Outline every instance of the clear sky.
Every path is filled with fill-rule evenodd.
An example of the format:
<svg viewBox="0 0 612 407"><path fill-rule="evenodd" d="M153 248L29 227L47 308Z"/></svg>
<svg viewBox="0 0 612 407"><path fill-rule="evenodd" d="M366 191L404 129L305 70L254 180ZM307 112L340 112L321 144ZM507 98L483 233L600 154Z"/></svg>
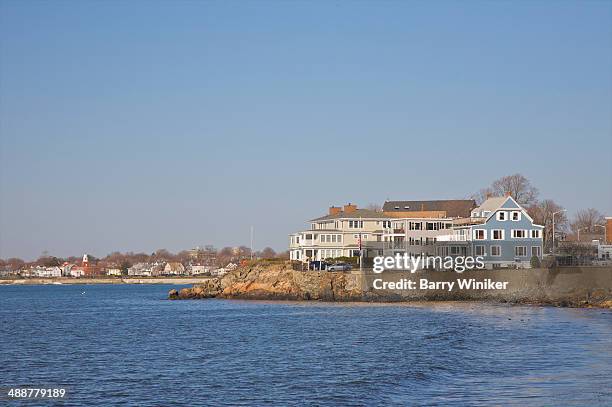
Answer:
<svg viewBox="0 0 612 407"><path fill-rule="evenodd" d="M0 257L36 258L44 251L63 257L87 252L100 257L112 251L180 250L198 245L248 245L250 225L255 227L255 247L286 250L289 233L305 227L308 219L324 214L330 204L356 203L362 205L392 199L463 199L500 176L521 172L540 189L541 198L552 198L572 212L590 206L612 215L612 1L413 1L380 2L274 1L0 1L0 13Z"/></svg>

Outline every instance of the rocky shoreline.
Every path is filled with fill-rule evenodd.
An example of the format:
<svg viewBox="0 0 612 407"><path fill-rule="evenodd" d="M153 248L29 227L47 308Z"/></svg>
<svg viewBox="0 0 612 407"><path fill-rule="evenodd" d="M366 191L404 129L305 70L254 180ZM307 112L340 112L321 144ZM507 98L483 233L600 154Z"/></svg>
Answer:
<svg viewBox="0 0 612 407"><path fill-rule="evenodd" d="M241 267L221 278L216 278L179 290L169 290L169 299L204 299L208 298L346 302L399 302L422 301L474 301L571 307L591 307L612 308L612 268L531 269L517 270L479 270L460 274L447 272L393 273L373 274L307 271L294 271L289 263L271 263L261 262ZM430 281L445 282L442 286L459 278L479 280L505 281L507 289L502 290L420 289L411 290L399 289L373 289L380 281L375 284L374 279L382 279L389 282L425 279Z"/></svg>

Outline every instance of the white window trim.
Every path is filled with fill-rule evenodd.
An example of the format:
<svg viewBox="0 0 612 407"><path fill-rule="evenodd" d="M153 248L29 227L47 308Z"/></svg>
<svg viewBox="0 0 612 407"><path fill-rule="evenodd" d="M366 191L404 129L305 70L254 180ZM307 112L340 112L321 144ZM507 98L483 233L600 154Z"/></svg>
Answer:
<svg viewBox="0 0 612 407"><path fill-rule="evenodd" d="M537 245L538 246L531 246L531 254L532 258L534 256L533 251L534 248L538 248L538 252L540 253L535 256L540 257L542 256L542 251L541 246Z"/></svg>
<svg viewBox="0 0 612 407"><path fill-rule="evenodd" d="M499 211L496 213L496 217L497 221L507 221L508 219L508 212L506 211ZM500 219L500 215L503 213L505 217L505 219Z"/></svg>
<svg viewBox="0 0 612 407"><path fill-rule="evenodd" d="M479 241L487 240L487 230L485 229L474 229L473 234L473 239ZM477 236L477 232L479 231L483 231L483 237L482 239L478 239Z"/></svg>
<svg viewBox="0 0 612 407"><path fill-rule="evenodd" d="M530 237L528 237L529 235L528 230L522 229L512 229L511 232L511 237L514 239L525 239ZM516 237L515 235L515 231L522 231L524 236L522 237Z"/></svg>
<svg viewBox="0 0 612 407"><path fill-rule="evenodd" d="M531 229L530 232L530 238L536 239L540 239L541 237L541 230L539 229ZM534 236L534 231L536 235L537 233L537 236Z"/></svg>
<svg viewBox="0 0 612 407"><path fill-rule="evenodd" d="M491 240L497 241L501 241L505 240L505 230L503 229L495 229L491 231ZM501 238L499 239L495 239L494 236L494 232L496 231L500 231L501 233Z"/></svg>
<svg viewBox="0 0 612 407"><path fill-rule="evenodd" d="M501 257L502 255L502 250L501 245L492 245L491 248L491 256L494 257ZM499 248L499 254L493 254L493 247L495 247Z"/></svg>
<svg viewBox="0 0 612 407"><path fill-rule="evenodd" d="M527 246L515 246L515 250L514 251L515 257L528 257L528 255ZM517 254L517 249L520 248L524 248L525 250L524 249L525 254L523 255L521 255Z"/></svg>
<svg viewBox="0 0 612 407"><path fill-rule="evenodd" d="M514 210L510 212L510 220L516 222L521 221L522 217L522 212L520 211ZM518 213L518 219L515 220L513 219L513 215L514 213Z"/></svg>
<svg viewBox="0 0 612 407"><path fill-rule="evenodd" d="M485 245L475 245L474 248L474 254L477 256L487 256L486 252L486 248ZM477 254L477 249L478 247L482 247L482 254Z"/></svg>

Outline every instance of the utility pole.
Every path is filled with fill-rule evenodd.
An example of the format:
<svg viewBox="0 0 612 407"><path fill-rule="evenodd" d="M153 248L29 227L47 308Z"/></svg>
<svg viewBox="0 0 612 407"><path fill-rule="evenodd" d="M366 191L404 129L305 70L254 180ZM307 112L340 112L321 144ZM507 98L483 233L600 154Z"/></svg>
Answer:
<svg viewBox="0 0 612 407"><path fill-rule="evenodd" d="M363 228L362 219L360 215L359 226L360 226L359 241L359 245L360 257L359 261L360 265L360 273L364 272L363 271L363 251L362 236L361 229Z"/></svg>

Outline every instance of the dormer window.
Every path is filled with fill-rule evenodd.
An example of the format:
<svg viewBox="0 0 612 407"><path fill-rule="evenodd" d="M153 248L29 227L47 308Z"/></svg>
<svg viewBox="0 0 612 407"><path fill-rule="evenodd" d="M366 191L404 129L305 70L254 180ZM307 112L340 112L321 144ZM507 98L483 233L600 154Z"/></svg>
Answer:
<svg viewBox="0 0 612 407"><path fill-rule="evenodd" d="M487 217L489 216L491 212L489 211L483 211L482 213L482 217Z"/></svg>
<svg viewBox="0 0 612 407"><path fill-rule="evenodd" d="M395 206L394 209L398 210L401 208L399 206Z"/></svg>
<svg viewBox="0 0 612 407"><path fill-rule="evenodd" d="M512 211L511 213L511 217L512 221L520 221L521 219L521 212L519 211Z"/></svg>
<svg viewBox="0 0 612 407"><path fill-rule="evenodd" d="M498 213L497 211L497 220L500 221L506 221L508 216L507 212L503 211L499 211Z"/></svg>
<svg viewBox="0 0 612 407"><path fill-rule="evenodd" d="M408 206L404 206L404 209L410 209L410 207Z"/></svg>

